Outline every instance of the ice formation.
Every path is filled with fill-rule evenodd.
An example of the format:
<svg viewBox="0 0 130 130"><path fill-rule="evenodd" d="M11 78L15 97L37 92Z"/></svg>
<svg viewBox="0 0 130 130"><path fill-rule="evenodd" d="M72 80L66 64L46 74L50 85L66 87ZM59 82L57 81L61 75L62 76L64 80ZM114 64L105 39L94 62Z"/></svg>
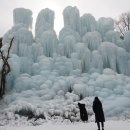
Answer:
<svg viewBox="0 0 130 130"><path fill-rule="evenodd" d="M76 47L76 52L78 56L78 59L82 60L81 61L81 71L84 72L88 72L90 68L91 64L90 66L91 62L91 51L86 47L84 43L78 43Z"/></svg>
<svg viewBox="0 0 130 130"><path fill-rule="evenodd" d="M91 61L92 59L91 63L91 67L90 71L91 73L94 72L102 72L103 68L103 62L102 58L100 54L97 50L96 50L92 52L92 54Z"/></svg>
<svg viewBox="0 0 130 130"><path fill-rule="evenodd" d="M82 39L83 42L87 44L86 45L91 51L96 50L97 50L100 45L100 44L102 41L100 33L99 33L95 31L96 32L89 32L84 35Z"/></svg>
<svg viewBox="0 0 130 130"><path fill-rule="evenodd" d="M76 42L75 37L70 35L71 36L66 36L64 39L63 44L64 48L63 46L64 50L61 51L63 51L65 56L68 58L70 58L72 53L75 51L75 46Z"/></svg>
<svg viewBox="0 0 130 130"><path fill-rule="evenodd" d="M52 31L54 27L54 12L51 10L47 8L42 10L41 10L37 17L35 28L35 37L37 38L41 38L42 33L45 31L50 31L48 30Z"/></svg>
<svg viewBox="0 0 130 130"><path fill-rule="evenodd" d="M80 35L83 36L88 32L92 32L96 30L97 28L97 23L94 17L90 14L84 14L80 19Z"/></svg>
<svg viewBox="0 0 130 130"><path fill-rule="evenodd" d="M113 30L107 32L105 37L106 39L104 40L117 44L118 46L118 42L120 39L120 33Z"/></svg>
<svg viewBox="0 0 130 130"><path fill-rule="evenodd" d="M13 19L14 25L16 25L20 23L26 25L27 28L32 28L32 19L33 21L32 16L32 11L28 9L22 8L16 8L15 10L14 8L13 15Z"/></svg>
<svg viewBox="0 0 130 130"><path fill-rule="evenodd" d="M65 37L68 36L72 35L73 36L75 37L77 43L78 42L82 39L81 38L78 32L73 31L72 29L68 27L65 27L62 29L61 30L59 33L59 42L63 42Z"/></svg>
<svg viewBox="0 0 130 130"><path fill-rule="evenodd" d="M112 43L108 42L103 42L99 48L99 51L102 57L103 61L103 67L106 68L110 68L114 70L115 72L116 70L116 60L117 46Z"/></svg>
<svg viewBox="0 0 130 130"><path fill-rule="evenodd" d="M111 18L106 18L102 17L98 19L100 20L97 21L97 28L98 32L103 36L101 37L104 38L104 35L109 31L114 30L114 20ZM103 40L104 40L105 39L103 39Z"/></svg>
<svg viewBox="0 0 130 130"><path fill-rule="evenodd" d="M32 20L30 11L25 9L15 9L14 20L14 26L3 36L3 45L2 49L6 55L9 46L9 42L12 37L14 37L14 41L13 43L9 61L11 67L11 71L7 78L7 92L2 101L9 107L2 110L10 114L22 109L28 109L32 111L36 114L42 111L47 113L48 118L55 116L62 116L73 121L79 121L79 112L77 109L77 104L80 100L85 101L90 116L93 115L91 107L93 96L99 96L103 103L105 113L107 117L114 117L114 116L127 118L126 116L130 117L130 104L129 106L130 98L130 53L129 55L130 47L130 41L129 43L130 31L126 32L123 41L119 37L119 33L113 30L113 19L109 18L100 18L97 22L92 15L86 14L81 17L77 8L69 6L63 10L64 22L64 26L59 35L59 40L53 28L54 24L54 11L47 9L45 9L40 12L37 18L35 32L35 40L32 33L29 29L31 25ZM0 61L0 67L2 67L2 61ZM29 12L25 15L24 15L26 11Z"/></svg>
<svg viewBox="0 0 130 130"><path fill-rule="evenodd" d="M45 56L52 57L53 57L54 53L57 53L57 48L58 40L55 32L53 31L46 31L44 32L43 32L40 38L40 42L43 48L43 52Z"/></svg>
<svg viewBox="0 0 130 130"><path fill-rule="evenodd" d="M129 38L130 34L130 31L126 31L128 32L125 32L124 38L125 36L124 40L125 48L129 53L130 51L130 42Z"/></svg>
<svg viewBox="0 0 130 130"><path fill-rule="evenodd" d="M78 11L77 7L73 7L69 6L65 8L63 12L64 22L64 27L68 27L77 32L79 32L80 21L80 17L79 10Z"/></svg>

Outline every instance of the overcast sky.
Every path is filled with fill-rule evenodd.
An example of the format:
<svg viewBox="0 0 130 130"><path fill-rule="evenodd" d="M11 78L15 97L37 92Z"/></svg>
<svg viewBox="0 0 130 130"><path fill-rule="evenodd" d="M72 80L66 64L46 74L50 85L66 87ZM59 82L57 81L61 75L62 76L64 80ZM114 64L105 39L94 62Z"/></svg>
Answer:
<svg viewBox="0 0 130 130"><path fill-rule="evenodd" d="M129 11L130 11L130 0L0 0L0 37L9 29L13 26L13 10L14 8L23 7L29 9L31 9L33 13L33 28L34 30L35 20L40 10L44 9L45 8L49 8L55 11L55 28L56 32L60 32L59 31L63 26L63 18L62 13L64 8L69 5L73 6L77 6L80 12L80 15L82 15L85 13L90 13L97 19L101 17L107 17L118 18L119 15L124 12Z"/></svg>

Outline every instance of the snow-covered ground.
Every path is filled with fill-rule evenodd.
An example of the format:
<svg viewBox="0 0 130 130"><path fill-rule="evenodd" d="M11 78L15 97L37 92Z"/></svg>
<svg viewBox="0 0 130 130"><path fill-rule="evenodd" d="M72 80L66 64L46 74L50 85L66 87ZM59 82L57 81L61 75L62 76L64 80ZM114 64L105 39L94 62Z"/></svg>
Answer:
<svg viewBox="0 0 130 130"><path fill-rule="evenodd" d="M76 123L72 124L74 123L69 124L71 123L67 124L69 123L65 124L65 123L61 124L57 123L59 124L53 123L44 123L43 125L37 126L20 127L0 127L0 130L97 130L97 126L96 123L92 122L90 123L86 123L78 122L80 123ZM130 122L128 121L106 121L105 124L105 130L129 130L130 128Z"/></svg>

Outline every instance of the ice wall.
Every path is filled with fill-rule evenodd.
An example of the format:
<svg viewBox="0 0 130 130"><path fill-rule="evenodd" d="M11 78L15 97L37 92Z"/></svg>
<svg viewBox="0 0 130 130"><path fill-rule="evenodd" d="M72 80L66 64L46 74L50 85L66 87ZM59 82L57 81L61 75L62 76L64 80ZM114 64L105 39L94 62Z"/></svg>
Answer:
<svg viewBox="0 0 130 130"><path fill-rule="evenodd" d="M104 42L100 44L102 45L99 47L99 51L102 57L103 61L103 67L106 68L110 68L114 70L115 71L117 71L116 64L116 60L117 50L117 46L115 44L108 42Z"/></svg>
<svg viewBox="0 0 130 130"><path fill-rule="evenodd" d="M55 32L56 31L46 31L42 33L40 40L40 42L43 48L43 54L48 57L53 57L55 53L56 54L57 53L57 49L58 41L57 36Z"/></svg>
<svg viewBox="0 0 130 130"><path fill-rule="evenodd" d="M21 24L27 25L25 26L28 28L32 28L32 19L33 21L32 15L32 11L28 9L22 8L17 8L13 10L13 19L14 25L22 23Z"/></svg>
<svg viewBox="0 0 130 130"><path fill-rule="evenodd" d="M113 30L109 31L105 34L105 41L108 41L114 43L118 46L120 45L118 45L120 40L121 40L120 37L120 33Z"/></svg>
<svg viewBox="0 0 130 130"><path fill-rule="evenodd" d="M65 49L63 49L64 55L65 56L68 58L70 58L72 53L75 51L75 46L76 42L75 37L70 35L71 36L66 36L64 39L63 43L60 44L63 44L63 48Z"/></svg>
<svg viewBox="0 0 130 130"><path fill-rule="evenodd" d="M103 70L103 62L102 57L99 52L99 51L96 50L92 52L91 63L91 69L88 71L92 72L90 73L97 72L101 73Z"/></svg>
<svg viewBox="0 0 130 130"><path fill-rule="evenodd" d="M129 57L128 59L128 54L125 49L124 49L120 47L117 49L117 72L123 74L128 74L127 71L128 67L129 69L128 65L128 61Z"/></svg>
<svg viewBox="0 0 130 130"><path fill-rule="evenodd" d="M88 48L84 43L79 43L76 45L76 49L77 57L81 62L81 71L84 72L88 72L90 68L91 64L90 66L91 62L91 52Z"/></svg>
<svg viewBox="0 0 130 130"><path fill-rule="evenodd" d="M34 41L32 32L26 27L32 24L28 22L31 19L32 15L31 11L22 8L18 8L14 10L14 19L15 23L13 27L6 33L3 39L3 44L9 43L10 38L14 36L14 41L13 45L12 52L13 53L20 57L22 61L28 60L28 65L33 65L33 62L38 62L38 58L43 55L48 57L65 56L70 59L73 65L74 71L77 67L82 72L92 72L97 69L97 71L102 72L102 70L106 68L110 68L117 72L129 75L123 67L124 66L127 70L130 58L129 53L129 32L125 33L124 41L120 39L118 32L114 31L114 24L113 19L109 18L100 18L97 22L91 14L85 14L80 17L79 10L75 7L68 6L63 10L64 25L59 34L59 42L54 29L54 12L47 8L42 10L38 15L36 23L35 30L36 39ZM23 64L21 71L26 73L26 67L25 69ZM36 72L28 69L29 74ZM95 62L97 58L101 63L101 64ZM103 44L102 41L106 41ZM127 65L125 67L124 63Z"/></svg>
<svg viewBox="0 0 130 130"><path fill-rule="evenodd" d="M100 45L100 44L102 41L102 39L100 33L99 33L95 31L96 32L89 32L87 33L83 36L82 40L91 51L96 50L97 50Z"/></svg>
<svg viewBox="0 0 130 130"><path fill-rule="evenodd" d="M125 32L124 39L125 48L129 53L130 51L130 31L126 31L128 32Z"/></svg>
<svg viewBox="0 0 130 130"><path fill-rule="evenodd" d="M65 8L63 12L64 23L64 27L68 27L77 32L79 32L80 21L80 17L79 10L78 11L77 7L76 7L69 6Z"/></svg>
<svg viewBox="0 0 130 130"><path fill-rule="evenodd" d="M45 31L49 31L50 29L50 31L54 29L54 11L51 10L47 8L42 10L41 10L37 17L35 27L35 35L36 39L41 37L42 33Z"/></svg>
<svg viewBox="0 0 130 130"><path fill-rule="evenodd" d="M18 109L25 108L28 103L44 110L45 106L49 109L53 110L52 103L54 100L59 101L59 98L63 102L67 100L66 104L71 104L76 101L79 101L81 97L85 98L87 96L98 96L102 98L104 102L108 102L109 104L105 104L105 110L108 116L112 115L124 115L129 112L130 105L129 105L129 100L124 99L129 99L130 95L130 78L128 77L130 74L130 41L129 43L130 31L126 32L123 41L119 37L119 33L113 30L113 20L110 18L100 18L97 22L92 15L86 14L81 17L79 16L79 12L77 8L69 6L65 9L63 13L64 17L64 26L59 34L59 41L56 34L57 33L53 30L54 22L54 12L48 9L45 9L40 12L37 18L35 31L36 39L33 38L33 34L29 29L31 23L23 21L26 15L28 20L32 16L28 14L23 15L25 10L21 11L21 9L16 9L19 13L14 16L16 22L12 28L7 32L3 38L3 45L2 49L6 55L8 49L9 43L11 38L14 37L13 45L12 46L9 61L11 68L11 72L7 78L7 91L14 89L12 93L8 94L4 97L4 101L9 105L9 109L12 108L12 103L14 106L14 110ZM125 102L118 109L118 113L115 107L115 105L120 99ZM18 105L19 100L23 100L22 105ZM44 104L47 99L49 105ZM2 63L0 60L0 67L2 67ZM18 14L22 16L18 17ZM17 21L19 19L22 21ZM54 109L56 109L54 104Z"/></svg>
<svg viewBox="0 0 130 130"><path fill-rule="evenodd" d="M25 28L20 28L14 35L14 39L15 37L14 42L15 42L14 45L16 47L12 48L14 49L13 52L19 56L31 56L28 58L32 58L31 55L30 50L31 52L30 48L31 50L31 46L33 42L33 37L32 32L28 30Z"/></svg>
<svg viewBox="0 0 130 130"><path fill-rule="evenodd" d="M88 32L92 32L96 30L97 28L97 23L94 17L95 16L93 16L90 14L83 14L85 15L81 16L80 21L80 35L83 36Z"/></svg>
<svg viewBox="0 0 130 130"><path fill-rule="evenodd" d="M108 31L113 30L114 30L114 20L111 18L106 18L102 17L98 19L100 20L97 21L97 28L98 32L102 35L103 40L104 40L104 36Z"/></svg>
<svg viewBox="0 0 130 130"><path fill-rule="evenodd" d="M59 42L63 42L65 37L67 36L71 36L70 35L75 37L77 43L78 42L81 40L81 37L78 32L76 32L70 28L68 27L64 27L64 29L63 27L59 33Z"/></svg>

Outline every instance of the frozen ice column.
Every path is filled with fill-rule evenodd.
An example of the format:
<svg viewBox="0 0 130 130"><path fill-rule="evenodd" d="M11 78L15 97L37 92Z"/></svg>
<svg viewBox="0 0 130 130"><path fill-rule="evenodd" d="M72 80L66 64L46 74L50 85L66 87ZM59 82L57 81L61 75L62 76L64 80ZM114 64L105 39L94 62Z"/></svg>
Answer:
<svg viewBox="0 0 130 130"><path fill-rule="evenodd" d="M81 16L80 21L80 35L83 36L88 32L91 32L96 31L97 25L97 23L94 17L95 16L93 16L90 14L83 14L85 15Z"/></svg>
<svg viewBox="0 0 130 130"><path fill-rule="evenodd" d="M39 38L39 40L43 32L48 31L52 30L51 31L54 29L54 11L51 10L47 8L42 10L41 10L37 17L35 27L35 35L36 39Z"/></svg>
<svg viewBox="0 0 130 130"><path fill-rule="evenodd" d="M68 27L77 32L79 32L80 18L79 9L78 11L77 7L73 7L69 6L65 8L63 12L64 23L64 27Z"/></svg>
<svg viewBox="0 0 130 130"><path fill-rule="evenodd" d="M17 8L13 10L13 21L14 25L20 24L24 24L28 29L31 28L32 28L32 19L33 21L32 15L32 11L28 9L22 8Z"/></svg>

